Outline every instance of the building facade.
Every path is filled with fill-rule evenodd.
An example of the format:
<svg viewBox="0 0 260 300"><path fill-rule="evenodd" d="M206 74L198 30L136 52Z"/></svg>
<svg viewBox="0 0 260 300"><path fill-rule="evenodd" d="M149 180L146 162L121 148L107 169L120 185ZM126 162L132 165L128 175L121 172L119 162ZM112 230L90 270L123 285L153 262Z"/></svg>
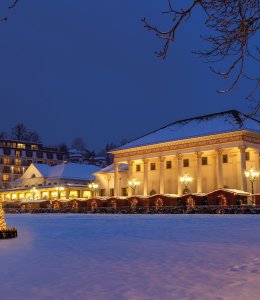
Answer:
<svg viewBox="0 0 260 300"><path fill-rule="evenodd" d="M92 173L96 172L99 168L95 166L89 165L69 163L64 163L54 166L50 166L42 164L32 163L21 177L13 183L13 188L9 189L0 190L0 199L6 201L17 201L40 200L38 199L46 200L67 199L88 198L94 195L96 193L89 187L89 183L95 179Z"/></svg>
<svg viewBox="0 0 260 300"><path fill-rule="evenodd" d="M110 170L105 168L95 174L100 187L105 195L109 195L107 181L110 177L109 188L114 190L114 196L120 196L127 189L127 195L136 195L169 194L182 195L185 186L179 179L186 175L193 179L188 186L190 193L207 193L220 188L228 188L251 192L251 185L245 176L244 171L252 167L256 170L260 169L259 162L260 140L260 121L248 117L234 110L215 114L178 121L137 139L113 151L114 157L114 164ZM134 179L140 184L134 190L128 186L128 182ZM260 184L258 180L254 184L256 192L260 193ZM128 166L123 172L120 165Z"/></svg>
<svg viewBox="0 0 260 300"><path fill-rule="evenodd" d="M45 164L50 165L55 165L63 162L66 158L65 153L61 152L56 148L49 147L45 147L39 143L28 142L18 141L7 139L2 139L0 142L0 189L7 189L12 187L12 182L18 178L22 176L31 163Z"/></svg>

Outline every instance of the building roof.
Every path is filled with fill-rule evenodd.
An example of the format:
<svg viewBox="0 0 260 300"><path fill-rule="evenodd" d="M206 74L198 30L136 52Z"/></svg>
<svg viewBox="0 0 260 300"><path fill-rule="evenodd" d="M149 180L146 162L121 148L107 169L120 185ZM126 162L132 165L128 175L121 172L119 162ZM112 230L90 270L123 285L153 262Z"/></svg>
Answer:
<svg viewBox="0 0 260 300"><path fill-rule="evenodd" d="M110 173L114 172L114 164L112 164L102 169L98 169L100 170L95 173ZM129 171L128 170L128 164L120 164L119 167L119 172Z"/></svg>
<svg viewBox="0 0 260 300"><path fill-rule="evenodd" d="M87 180L93 180L95 179L93 175L92 174L98 171L100 168L96 166L92 165L83 164L69 163L64 163L53 166L49 166L47 165L34 163L33 165L37 168L42 175L48 179L66 179Z"/></svg>
<svg viewBox="0 0 260 300"><path fill-rule="evenodd" d="M248 117L244 114L235 110L228 111L212 114L188 119L177 121L152 132L130 142L114 150L114 151L143 146L147 145L156 144L167 142L210 135L232 132L235 131L246 130L258 133L260 133L260 121L250 117Z"/></svg>

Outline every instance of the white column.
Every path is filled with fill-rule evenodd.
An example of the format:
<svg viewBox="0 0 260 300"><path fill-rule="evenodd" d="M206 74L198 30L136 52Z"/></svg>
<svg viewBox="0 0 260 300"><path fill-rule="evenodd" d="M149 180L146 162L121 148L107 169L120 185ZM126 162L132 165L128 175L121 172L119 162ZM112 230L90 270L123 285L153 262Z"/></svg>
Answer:
<svg viewBox="0 0 260 300"><path fill-rule="evenodd" d="M164 187L165 181L164 183L165 179L165 175L164 177L165 172L165 168L164 164L165 160L165 157L160 157L160 165L159 169L160 167L159 173L160 179L159 177L160 187L160 194L164 194L164 189L165 185Z"/></svg>
<svg viewBox="0 0 260 300"><path fill-rule="evenodd" d="M196 173L197 181L197 193L201 193L202 191L202 179L201 177L202 155L204 153L200 152L196 152L197 160L197 175Z"/></svg>
<svg viewBox="0 0 260 300"><path fill-rule="evenodd" d="M243 191L247 191L247 183L246 178L244 174L244 172L246 169L246 147L244 146L240 146L238 147L239 149L240 167L239 169L240 183L240 189Z"/></svg>
<svg viewBox="0 0 260 300"><path fill-rule="evenodd" d="M222 157L223 149L219 149L215 150L217 151L217 187L219 188L223 188L223 168Z"/></svg>
<svg viewBox="0 0 260 300"><path fill-rule="evenodd" d="M144 170L143 185L143 195L146 196L148 195L148 160L146 159L143 160L144 166Z"/></svg>
<svg viewBox="0 0 260 300"><path fill-rule="evenodd" d="M183 189L181 181L180 183L180 178L182 175L182 161L183 155L179 154L177 155L178 165L178 174L177 178L178 182L178 195L182 195L183 193Z"/></svg>
<svg viewBox="0 0 260 300"><path fill-rule="evenodd" d="M255 149L255 169L256 171L260 171L260 167L259 156L260 151L259 149ZM255 191L255 193L259 193L260 191L260 182L258 179L255 183L254 189Z"/></svg>
<svg viewBox="0 0 260 300"><path fill-rule="evenodd" d="M129 161L128 164L128 169L129 167L128 174L128 180L133 180L133 167L134 163L133 161ZM129 186L128 191L128 195L131 196L133 195L132 187L131 189Z"/></svg>
<svg viewBox="0 0 260 300"><path fill-rule="evenodd" d="M116 162L114 162L114 196L118 196L118 182L119 164Z"/></svg>

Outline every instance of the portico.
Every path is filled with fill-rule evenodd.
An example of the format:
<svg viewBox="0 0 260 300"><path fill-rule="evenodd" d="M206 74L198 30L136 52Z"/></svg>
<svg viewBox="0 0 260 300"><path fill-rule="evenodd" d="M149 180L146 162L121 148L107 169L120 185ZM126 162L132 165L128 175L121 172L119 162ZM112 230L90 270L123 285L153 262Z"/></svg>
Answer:
<svg viewBox="0 0 260 300"><path fill-rule="evenodd" d="M122 171L120 176L125 178L123 188L127 188L127 181L134 178L140 182L140 186L137 189L136 193L146 196L153 194L176 194L181 195L183 192L183 185L179 180L185 173L193 178L189 188L193 193L207 193L219 188L227 187L244 191L248 191L248 183L244 175L244 171L252 166L256 169L259 169L259 152L260 146L259 121L252 119L250 125L254 130L248 129L246 123L239 131L233 124L231 131L222 115L216 114L211 116L201 117L200 121L196 118L188 120L184 122L180 121L166 127L127 144L124 146L113 151L114 157L114 196L122 196L119 186L119 173L120 165L128 165L128 170ZM210 134L211 123L215 123L220 118L220 126L225 127L227 132L215 133ZM186 127L192 127L193 133L198 125L196 137L190 137ZM240 113L231 111L223 113L226 117L232 118L233 114ZM178 138L175 137L175 128L180 131L183 130L183 135L179 134ZM165 130L168 129L169 135L166 142L162 140L166 137ZM260 192L260 187L259 182L256 182L256 191ZM199 131L202 131L201 126L203 122L205 123L203 127L203 134ZM210 130L206 135L207 125ZM128 196L132 192L128 190ZM161 142L155 142L157 140Z"/></svg>

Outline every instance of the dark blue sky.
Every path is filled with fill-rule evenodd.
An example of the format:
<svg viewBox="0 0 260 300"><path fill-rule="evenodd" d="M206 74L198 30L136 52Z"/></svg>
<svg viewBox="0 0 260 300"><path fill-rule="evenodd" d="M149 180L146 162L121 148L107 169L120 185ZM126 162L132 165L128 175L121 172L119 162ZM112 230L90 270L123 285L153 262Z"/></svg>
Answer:
<svg viewBox="0 0 260 300"><path fill-rule="evenodd" d="M248 104L243 100L248 90L247 83L243 82L232 94L220 95L215 90L228 86L209 71L208 66L190 52L204 45L199 35L203 33L202 12L198 11L178 34L176 44L165 61L155 57L154 50L159 49L161 42L151 33L145 30L140 20L144 15L157 23L162 17L160 13L167 1L143 0L116 0L112 1L102 0L78 0L42 1L29 0L21 1L14 11L8 11L9 21L5 24L0 24L0 63L1 115L0 122L1 130L8 130L18 122L24 122L29 129L38 131L45 144L70 143L76 137L82 137L90 149L100 149L108 142L118 142L124 138L132 139L176 120L235 108L244 112L248 112ZM0 9L5 13L2 3Z"/></svg>

